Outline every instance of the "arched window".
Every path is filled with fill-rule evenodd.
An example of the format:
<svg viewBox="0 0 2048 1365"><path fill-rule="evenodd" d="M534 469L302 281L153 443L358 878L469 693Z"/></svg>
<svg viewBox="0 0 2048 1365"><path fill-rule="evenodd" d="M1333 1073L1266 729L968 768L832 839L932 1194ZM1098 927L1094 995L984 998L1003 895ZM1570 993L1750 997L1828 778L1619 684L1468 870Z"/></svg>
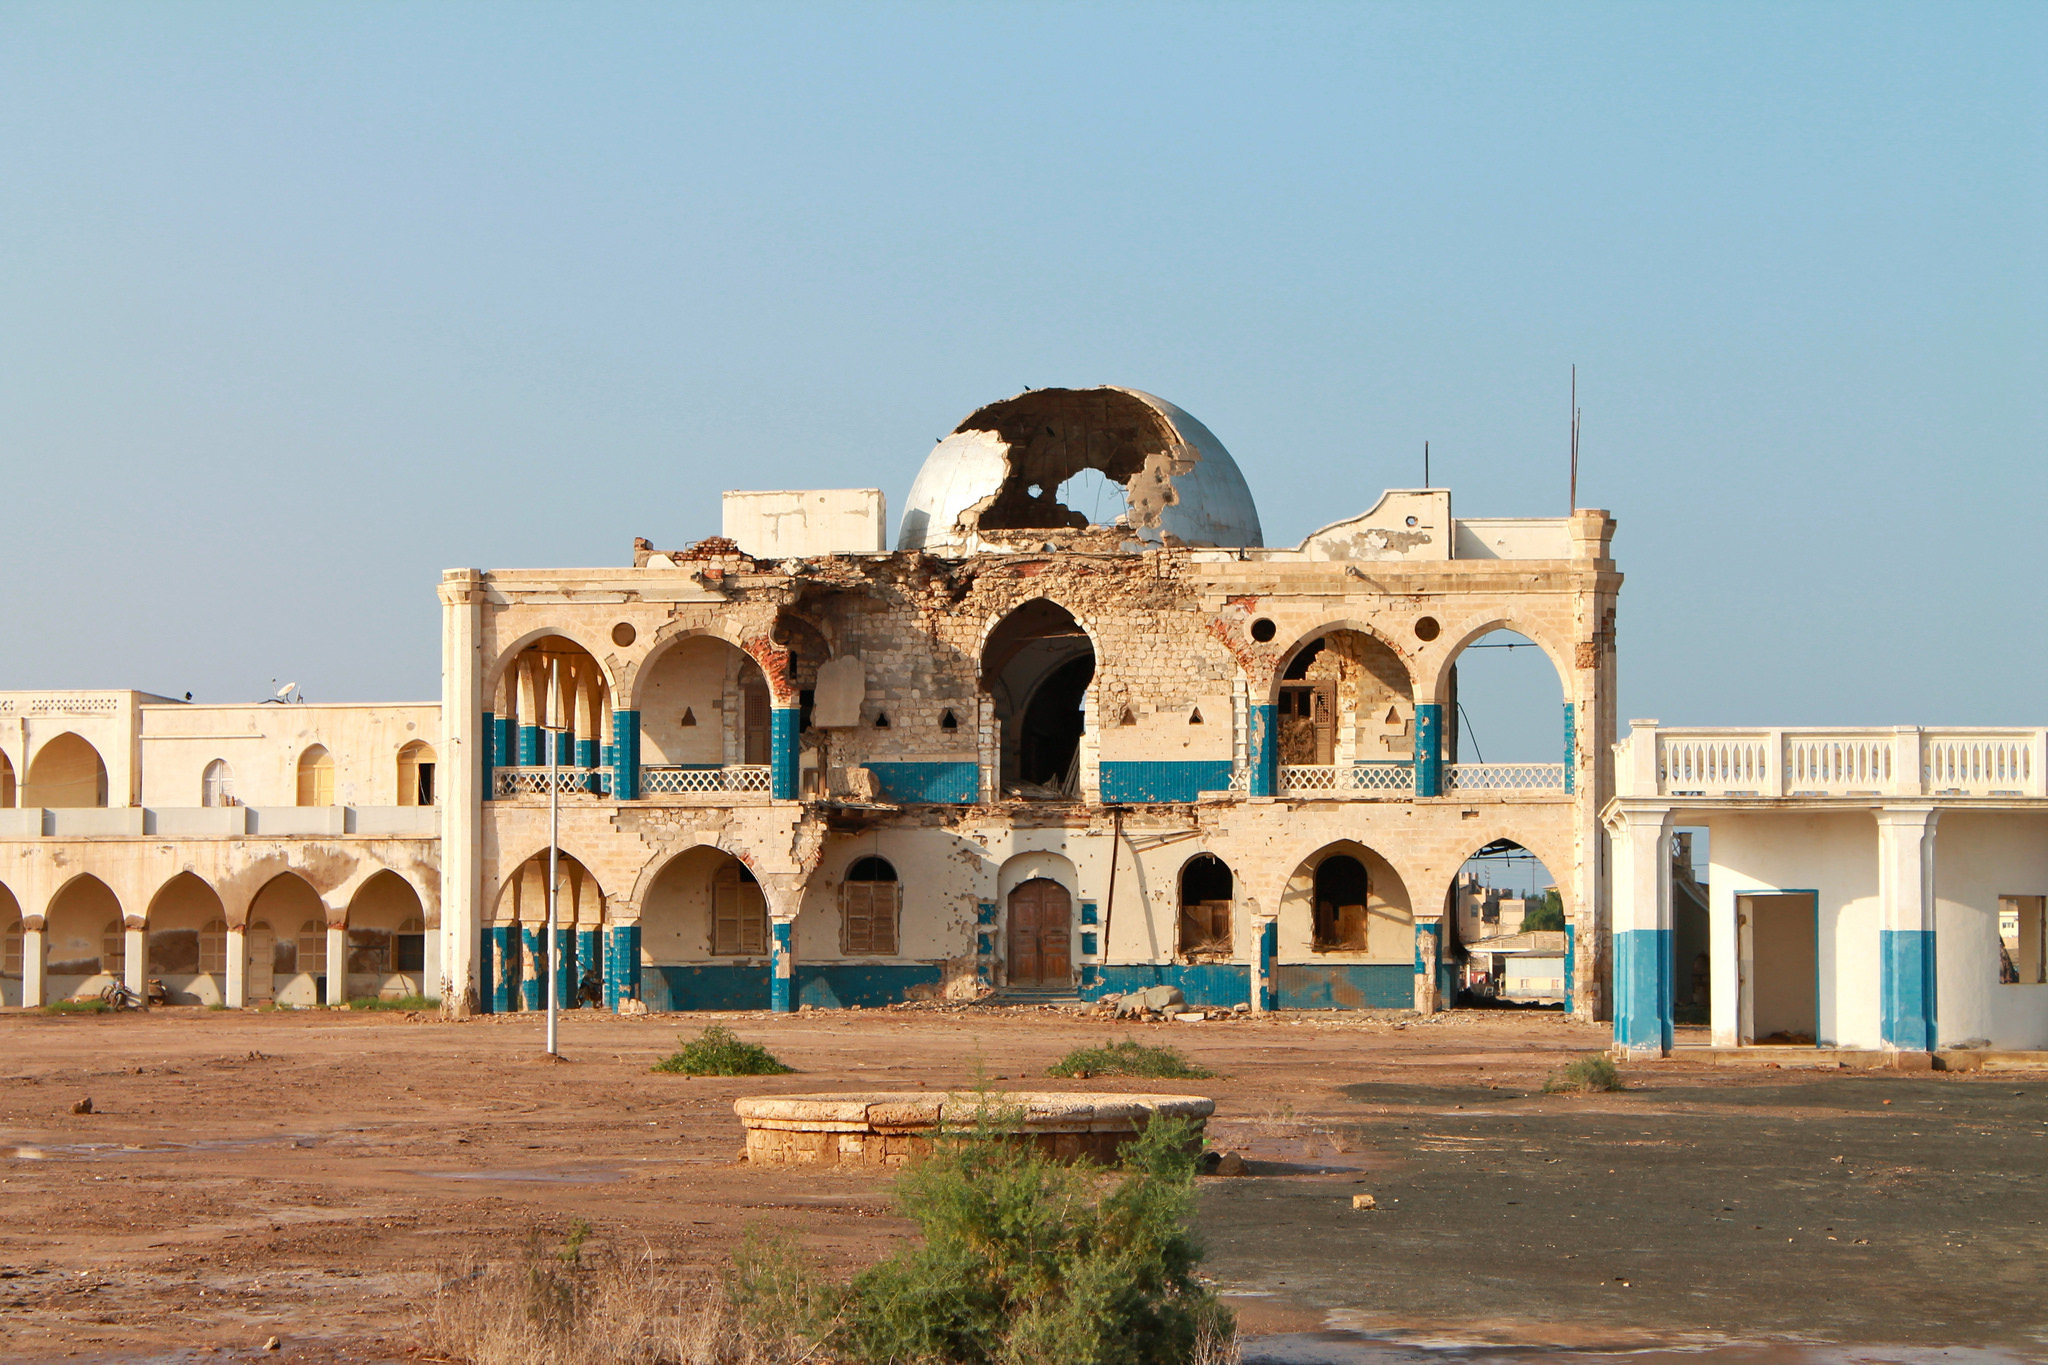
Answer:
<svg viewBox="0 0 2048 1365"><path fill-rule="evenodd" d="M423 918L415 916L401 923L393 938L393 970L397 972L423 972L425 968L425 939L426 929Z"/></svg>
<svg viewBox="0 0 2048 1365"><path fill-rule="evenodd" d="M436 759L435 751L422 741L413 741L402 748L398 755L397 804L401 806L432 806L436 804L435 783Z"/></svg>
<svg viewBox="0 0 2048 1365"><path fill-rule="evenodd" d="M109 922L103 933L100 969L104 973L118 979L125 975L125 933L123 921L117 918Z"/></svg>
<svg viewBox="0 0 2048 1365"><path fill-rule="evenodd" d="M765 898L753 874L737 861L730 861L713 876L713 954L718 955L757 956L765 952L767 920Z"/></svg>
<svg viewBox="0 0 2048 1365"><path fill-rule="evenodd" d="M1358 951L1367 948L1368 900L1368 876L1363 862L1347 854L1335 854L1323 860L1316 868L1313 931L1313 948L1319 951Z"/></svg>
<svg viewBox="0 0 2048 1365"><path fill-rule="evenodd" d="M297 937L297 967L300 972L323 978L327 970L327 936L324 920L306 920L302 926Z"/></svg>
<svg viewBox="0 0 2048 1365"><path fill-rule="evenodd" d="M322 745L314 744L300 756L297 778L297 804L302 807L329 806L334 805L334 767L331 755Z"/></svg>
<svg viewBox="0 0 2048 1365"><path fill-rule="evenodd" d="M109 789L106 769L96 749L77 733L67 732L42 745L29 765L24 789L21 793L22 804L31 807L64 808L104 807L108 804Z"/></svg>
<svg viewBox="0 0 2048 1365"><path fill-rule="evenodd" d="M216 919L208 922L200 929L198 942L199 950L198 964L200 973L224 976L227 970L227 926L224 920Z"/></svg>
<svg viewBox="0 0 2048 1365"><path fill-rule="evenodd" d="M1213 855L1204 853L1191 859L1182 869L1178 950L1183 954L1228 955L1232 946L1231 912L1234 893L1234 878L1227 864Z"/></svg>
<svg viewBox="0 0 2048 1365"><path fill-rule="evenodd" d="M224 759L216 759L207 764L202 777L202 806L210 808L233 806L237 804L234 794L233 774L230 766Z"/></svg>
<svg viewBox="0 0 2048 1365"><path fill-rule="evenodd" d="M894 867L880 856L861 857L849 867L842 888L842 951L849 955L895 955L898 951L898 916L900 908L900 887Z"/></svg>

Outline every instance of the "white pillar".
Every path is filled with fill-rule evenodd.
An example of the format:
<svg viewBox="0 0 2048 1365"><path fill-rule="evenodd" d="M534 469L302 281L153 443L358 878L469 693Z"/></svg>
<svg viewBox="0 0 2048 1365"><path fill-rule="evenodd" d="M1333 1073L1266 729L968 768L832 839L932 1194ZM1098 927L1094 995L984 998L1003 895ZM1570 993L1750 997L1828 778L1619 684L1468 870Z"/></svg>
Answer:
<svg viewBox="0 0 2048 1365"><path fill-rule="evenodd" d="M1888 806L1878 812L1880 920L1879 963L1881 1007L1880 1030L1882 1046L1889 1051L1931 1052L1938 1046L1936 972L1935 832L1940 810L1930 805Z"/></svg>
<svg viewBox="0 0 2048 1365"><path fill-rule="evenodd" d="M327 1002L331 1005L345 1004L348 998L346 988L347 966L347 931L345 925L329 922L326 932L327 956Z"/></svg>
<svg viewBox="0 0 2048 1365"><path fill-rule="evenodd" d="M226 936L226 975L224 1003L231 1008L240 1009L246 1005L246 951L245 926L230 924Z"/></svg>
<svg viewBox="0 0 2048 1365"><path fill-rule="evenodd" d="M441 846L440 981L426 983L426 990L439 993L444 1013L464 1018L476 1012L481 932L479 909L481 870L482 755L490 737L481 733L483 661L480 642L483 596L481 575L473 570L453 570L445 574L439 591L443 605L443 689L439 816Z"/></svg>
<svg viewBox="0 0 2048 1365"><path fill-rule="evenodd" d="M1624 808L1610 822L1614 860L1613 907L1612 991L1615 1047L1626 1056L1658 1057L1668 1054L1673 1039L1672 902L1670 836L1673 823L1672 809L1652 807Z"/></svg>
<svg viewBox="0 0 2048 1365"><path fill-rule="evenodd" d="M44 934L40 928L25 928L23 935L22 980L22 1003L24 1007L36 1007L45 1004Z"/></svg>
<svg viewBox="0 0 2048 1365"><path fill-rule="evenodd" d="M147 938L146 927L131 925L124 922L124 955L123 984L139 997L146 999L148 967Z"/></svg>

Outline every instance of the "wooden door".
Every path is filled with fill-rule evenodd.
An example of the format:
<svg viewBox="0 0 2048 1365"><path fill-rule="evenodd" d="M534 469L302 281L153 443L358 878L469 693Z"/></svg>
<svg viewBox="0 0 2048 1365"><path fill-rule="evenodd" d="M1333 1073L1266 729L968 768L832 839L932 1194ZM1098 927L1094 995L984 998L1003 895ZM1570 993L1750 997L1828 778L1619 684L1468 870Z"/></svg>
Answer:
<svg viewBox="0 0 2048 1365"><path fill-rule="evenodd" d="M1071 931L1071 900L1066 889L1050 879L1039 878L1023 883L1011 892L1008 909L1008 978L1012 986L1065 988L1072 985L1070 941Z"/></svg>
<svg viewBox="0 0 2048 1365"><path fill-rule="evenodd" d="M750 683L742 686L743 712L743 762L748 765L766 765L770 763L771 725L771 707L769 694L765 686Z"/></svg>
<svg viewBox="0 0 2048 1365"><path fill-rule="evenodd" d="M1335 718L1334 685L1325 683L1282 686L1278 708L1280 760L1285 765L1327 765L1334 762Z"/></svg>
<svg viewBox="0 0 2048 1365"><path fill-rule="evenodd" d="M247 1000L251 1003L271 1000L274 996L274 976L276 949L274 932L267 923L259 923L249 927L246 933L246 970L245 991Z"/></svg>

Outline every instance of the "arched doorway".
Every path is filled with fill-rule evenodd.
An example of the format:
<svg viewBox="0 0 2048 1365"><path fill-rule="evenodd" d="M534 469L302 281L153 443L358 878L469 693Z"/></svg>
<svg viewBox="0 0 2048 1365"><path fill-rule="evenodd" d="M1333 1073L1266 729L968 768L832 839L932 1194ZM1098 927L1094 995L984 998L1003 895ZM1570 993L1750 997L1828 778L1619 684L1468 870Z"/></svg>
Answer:
<svg viewBox="0 0 2048 1365"><path fill-rule="evenodd" d="M561 974L555 981L558 1008L603 1002L606 978L603 938L606 897L595 876L575 856L559 851L556 858L556 943L547 943L548 851L544 849L521 863L504 881L485 940L487 957L483 974L494 1012L542 1009L550 956L559 961Z"/></svg>
<svg viewBox="0 0 2048 1365"><path fill-rule="evenodd" d="M31 762L21 794L22 807L62 808L105 807L109 799L107 771L96 749L78 734L67 732L42 745Z"/></svg>
<svg viewBox="0 0 2048 1365"><path fill-rule="evenodd" d="M1074 800L1079 798L1082 742L1087 729L1087 697L1097 667L1092 641L1073 615L1055 602L1041 598L1021 604L994 629L982 650L981 685L991 698L1000 730L999 789L1003 795L1038 800Z"/></svg>
<svg viewBox="0 0 2048 1365"><path fill-rule="evenodd" d="M1038 877L1022 883L1010 892L1006 909L1007 983L1014 989L1072 989L1073 983L1071 945L1072 923L1072 900L1066 888L1050 878Z"/></svg>
<svg viewBox="0 0 2048 1365"><path fill-rule="evenodd" d="M1541 859L1511 837L1490 840L1467 858L1453 882L1446 911L1446 953L1454 965L1455 1005L1468 1008L1566 1008L1568 941L1564 904L1559 884Z"/></svg>
<svg viewBox="0 0 2048 1365"><path fill-rule="evenodd" d="M9 888L0 884L0 1005L15 1007L22 1004L24 953L23 923L19 903Z"/></svg>
<svg viewBox="0 0 2048 1365"><path fill-rule="evenodd" d="M1570 751L1575 745L1576 725L1564 679L1555 661L1538 642L1506 626L1488 628L1460 646L1442 672L1437 694L1442 714L1443 791L1567 791L1571 787Z"/></svg>
<svg viewBox="0 0 2048 1365"><path fill-rule="evenodd" d="M0 808L13 808L16 804L16 779L13 764L4 752L0 752Z"/></svg>
<svg viewBox="0 0 2048 1365"><path fill-rule="evenodd" d="M221 899L209 884L188 871L171 878L151 900L147 915L147 977L161 982L171 1005L215 1005L227 1003L227 927Z"/></svg>
<svg viewBox="0 0 2048 1365"><path fill-rule="evenodd" d="M325 807L335 805L335 783L334 760L324 745L314 744L306 749L300 756L297 768L297 789L296 804L301 807Z"/></svg>
<svg viewBox="0 0 2048 1365"><path fill-rule="evenodd" d="M1228 865L1211 853L1201 853L1190 859L1182 868L1180 878L1180 909L1176 948L1179 956L1188 961L1227 961L1233 953L1232 911L1234 899L1234 877Z"/></svg>
<svg viewBox="0 0 2048 1365"><path fill-rule="evenodd" d="M1411 679L1403 662L1383 640L1358 630L1339 628L1322 632L1299 646L1283 668L1275 689L1279 781L1282 792L1412 791L1414 710Z"/></svg>
<svg viewBox="0 0 2048 1365"><path fill-rule="evenodd" d="M642 997L650 1009L765 1009L770 1007L770 921L765 894L752 871L731 854L713 847L696 847L677 855L656 875L643 898L639 923Z"/></svg>
<svg viewBox="0 0 2048 1365"><path fill-rule="evenodd" d="M612 743L612 690L606 671L586 648L565 636L548 633L529 642L504 663L493 682L492 797L545 794L550 723L562 727L555 739L557 768L573 770L556 778L561 790L597 792L603 777L596 771L605 760L606 746ZM557 690L562 712L551 718L548 714L551 686Z"/></svg>
<svg viewBox="0 0 2048 1365"><path fill-rule="evenodd" d="M251 901L244 943L246 962L245 995L252 1005L268 1000L281 1007L305 1007L329 1002L327 911L314 887L297 875L287 872L270 879Z"/></svg>
<svg viewBox="0 0 2048 1365"><path fill-rule="evenodd" d="M397 758L396 805L428 808L437 804L436 781L437 758L434 749L423 741L414 740L401 747Z"/></svg>
<svg viewBox="0 0 2048 1365"><path fill-rule="evenodd" d="M55 1001L96 996L105 986L122 979L125 963L125 933L121 906L110 888L93 876L83 874L65 885L51 901L45 924L45 999Z"/></svg>
<svg viewBox="0 0 2048 1365"><path fill-rule="evenodd" d="M640 719L641 786L646 796L699 791L768 790L772 734L771 693L765 676L753 657L716 635L681 637L652 655L642 667L632 693Z"/></svg>
<svg viewBox="0 0 2048 1365"><path fill-rule="evenodd" d="M345 966L345 988L348 999L368 998L385 1000L427 997L438 976L438 952L430 964L423 907L415 888L404 878L386 868L366 880L351 899L347 914L347 958Z"/></svg>
<svg viewBox="0 0 2048 1365"><path fill-rule="evenodd" d="M1283 890L1279 914L1275 991L1279 1007L1312 1009L1413 1008L1418 936L1409 891L1396 869L1375 850L1351 840L1339 840L1317 850L1297 866Z"/></svg>

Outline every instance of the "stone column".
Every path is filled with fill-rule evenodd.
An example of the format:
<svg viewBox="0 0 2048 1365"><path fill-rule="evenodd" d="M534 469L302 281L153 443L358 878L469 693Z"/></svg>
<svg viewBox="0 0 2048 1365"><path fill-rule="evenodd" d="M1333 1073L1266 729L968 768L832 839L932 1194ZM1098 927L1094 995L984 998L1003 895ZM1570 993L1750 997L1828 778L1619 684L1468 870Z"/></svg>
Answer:
<svg viewBox="0 0 2048 1365"><path fill-rule="evenodd" d="M483 602L481 576L473 570L450 570L438 588L443 607L443 698L439 744L438 815L441 861L441 903L439 933L439 981L422 983L427 993L440 995L443 1013L460 1019L478 1011L481 924L480 901L483 802L490 798L496 765L509 763L510 717L484 711L481 621Z"/></svg>
<svg viewBox="0 0 2048 1365"><path fill-rule="evenodd" d="M131 921L124 918L124 961L123 984L140 998L147 1000L148 957L146 921Z"/></svg>
<svg viewBox="0 0 2048 1365"><path fill-rule="evenodd" d="M798 733L799 711L798 707L778 705L771 706L771 736L770 749L771 771L771 796L777 800L795 800L798 795L799 772Z"/></svg>
<svg viewBox="0 0 2048 1365"><path fill-rule="evenodd" d="M1279 756L1277 738L1277 707L1270 703L1253 703L1247 707L1247 794L1258 798L1278 795Z"/></svg>
<svg viewBox="0 0 2048 1365"><path fill-rule="evenodd" d="M1443 1007L1439 990L1439 965L1442 953L1441 920L1419 920L1415 921L1414 1008L1419 1014L1428 1015Z"/></svg>
<svg viewBox="0 0 2048 1365"><path fill-rule="evenodd" d="M771 1009L777 1012L789 1013L795 1011L797 1004L795 984L795 963L793 947L793 921L778 918L770 921L771 945L771 965L770 969Z"/></svg>
<svg viewBox="0 0 2048 1365"><path fill-rule="evenodd" d="M640 929L636 923L613 923L605 933L607 964L605 974L605 1006L616 1013L624 1000L638 1000L642 999Z"/></svg>
<svg viewBox="0 0 2048 1365"><path fill-rule="evenodd" d="M246 928L242 925L229 924L226 933L226 974L224 1002L229 1008L242 1009L246 1004Z"/></svg>
<svg viewBox="0 0 2048 1365"><path fill-rule="evenodd" d="M613 714L613 769L612 794L615 801L636 800L639 795L639 713L635 710L616 710Z"/></svg>
<svg viewBox="0 0 2048 1365"><path fill-rule="evenodd" d="M1881 1042L1886 1051L1933 1052L1938 1046L1936 970L1935 835L1939 811L1930 805L1888 806L1878 812L1880 912Z"/></svg>
<svg viewBox="0 0 2048 1365"><path fill-rule="evenodd" d="M1674 814L1667 808L1622 810L1610 824L1614 853L1613 1011L1615 1047L1628 1057L1662 1057L1671 1050L1674 1028L1670 836Z"/></svg>
<svg viewBox="0 0 2048 1365"><path fill-rule="evenodd" d="M348 940L345 922L336 923L329 921L326 932L327 962L327 1004L332 1005L345 1004L348 999L346 982L347 976Z"/></svg>
<svg viewBox="0 0 2048 1365"><path fill-rule="evenodd" d="M1414 787L1416 797L1435 797L1442 793L1441 727L1442 723L1442 705L1434 702L1419 702L1415 704Z"/></svg>
<svg viewBox="0 0 2048 1365"><path fill-rule="evenodd" d="M41 917L24 918L22 969L22 1003L24 1007L38 1007L45 1004L45 981L44 938Z"/></svg>

